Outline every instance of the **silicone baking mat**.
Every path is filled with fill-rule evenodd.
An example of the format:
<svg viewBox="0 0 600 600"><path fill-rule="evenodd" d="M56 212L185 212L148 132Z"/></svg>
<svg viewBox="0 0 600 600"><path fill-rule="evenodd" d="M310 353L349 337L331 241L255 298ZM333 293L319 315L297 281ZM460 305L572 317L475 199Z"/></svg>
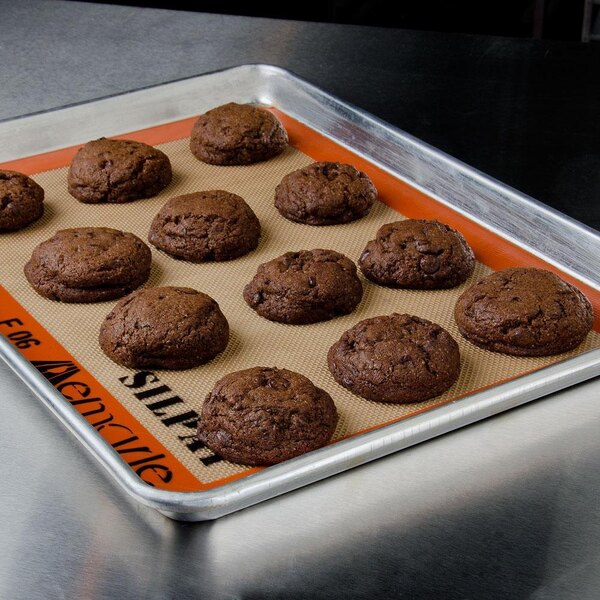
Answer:
<svg viewBox="0 0 600 600"><path fill-rule="evenodd" d="M0 289L0 332L6 335L110 444L146 483L164 489L182 491L208 489L257 470L223 461L195 439L196 422L205 396L220 377L230 372L257 365L282 367L301 372L332 395L341 418L332 442L401 419L571 356L600 346L600 335L593 331L574 352L547 358L516 358L479 349L462 339L453 318L454 303L465 288L492 270L514 265L552 267L389 175L277 110L290 134L291 145L282 155L260 164L238 167L219 167L198 162L189 151L188 137L194 118L120 136L155 144L169 156L174 170L174 181L156 197L121 205L87 205L78 202L66 192L66 169L77 148L70 148L1 165L30 174L46 190L45 215L39 222L21 231L0 236L2 285ZM153 263L149 286L178 285L199 289L216 299L230 324L231 336L227 350L208 364L187 371L131 370L112 363L100 350L97 339L101 323L116 302L89 304L63 304L42 298L29 287L22 270L36 245L52 236L56 230L70 227L103 226L129 231L146 240L151 221L162 205L172 196L207 189L222 189L242 195L259 217L263 231L258 249L242 258L222 263L194 264L176 260L152 247ZM475 250L478 261L474 274L465 284L452 290L432 291L391 290L362 279L365 292L361 303L352 314L322 323L300 326L272 323L258 316L244 303L241 292L260 264L290 250L332 248L356 261L368 240L373 239L380 225L406 217L436 218L461 230ZM462 370L456 385L438 398L417 404L393 405L365 401L338 385L327 370L327 351L346 329L362 319L394 312L414 314L436 322L448 330L460 345ZM273 205L274 189L284 175L315 160L337 160L351 163L369 174L378 188L380 200L367 217L348 225L313 227L292 223L281 217ZM599 293L563 275L584 291L593 302L598 316Z"/></svg>

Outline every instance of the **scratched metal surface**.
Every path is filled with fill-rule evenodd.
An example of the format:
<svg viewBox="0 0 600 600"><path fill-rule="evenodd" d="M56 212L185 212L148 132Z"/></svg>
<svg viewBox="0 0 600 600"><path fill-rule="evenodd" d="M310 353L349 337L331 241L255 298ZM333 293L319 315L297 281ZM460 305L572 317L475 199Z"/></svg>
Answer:
<svg viewBox="0 0 600 600"><path fill-rule="evenodd" d="M473 598L594 599L600 586L599 462L600 380L594 380L428 442L214 522L190 524L174 522L124 495L4 364L0 363L0 532L0 597L34 600L41 598L385 598ZM341 96L586 222L598 227L597 131L597 47L438 34L334 27L186 14L61 2L1 0L3 21L1 73L6 84L0 88L0 116L13 117L103 95L107 87L113 93L245 62L269 62L288 67Z"/></svg>

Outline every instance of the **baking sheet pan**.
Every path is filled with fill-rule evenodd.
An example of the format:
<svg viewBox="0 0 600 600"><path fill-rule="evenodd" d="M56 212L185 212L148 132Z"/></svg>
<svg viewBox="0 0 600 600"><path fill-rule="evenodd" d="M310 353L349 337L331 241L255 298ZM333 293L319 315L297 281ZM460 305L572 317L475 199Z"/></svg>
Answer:
<svg viewBox="0 0 600 600"><path fill-rule="evenodd" d="M501 233L506 247L534 251L524 259L530 265L542 259L593 290L599 289L594 277L594 261L598 261L598 237L582 226L514 192L413 139L341 103L283 71L266 66L247 66L15 121L0 124L0 134L7 134L18 125L19 137L11 149L0 151L0 160L12 160L81 143L101 135L114 135L151 126L149 143L160 143L160 123L173 130L173 120L181 124L181 138L190 131L185 119L226 101L255 102L270 105L299 121L297 136L302 137L302 122L325 137L311 136L313 146L302 147L311 158L327 158L332 149L327 146L331 141L359 155L357 160L393 176L389 195L407 187L395 178L410 182L410 190L417 189L440 201L431 208L441 221L449 208L454 218L471 211L469 222L484 224L483 231ZM173 491L153 488L142 482L88 422L56 391L54 386L23 358L12 344L2 340L0 350L4 358L92 451L126 489L140 500L175 518L195 520L214 518L474 421L593 376L599 373L600 360L597 349L575 356L507 382L480 391L465 398L342 441L305 456L237 479L235 472L220 478L220 485L200 491ZM383 206L370 223L373 235L380 222L392 220ZM367 314L353 317L337 325L340 332ZM66 164L63 149L50 157L57 165ZM357 240L351 230L347 234L349 243L364 245L365 239ZM310 160L300 154L284 157L293 161ZM155 201L159 207L174 192L170 188L166 197ZM511 228L529 234L520 239ZM61 372L44 367L46 376ZM53 171L44 174L48 188ZM292 163L279 165L284 171L292 169ZM337 439L356 431L339 431ZM132 203L131 210L139 210L143 203ZM147 208L149 219L157 210ZM180 489L195 490L193 483ZM172 147L173 155L184 149ZM45 362L38 356L37 367Z"/></svg>

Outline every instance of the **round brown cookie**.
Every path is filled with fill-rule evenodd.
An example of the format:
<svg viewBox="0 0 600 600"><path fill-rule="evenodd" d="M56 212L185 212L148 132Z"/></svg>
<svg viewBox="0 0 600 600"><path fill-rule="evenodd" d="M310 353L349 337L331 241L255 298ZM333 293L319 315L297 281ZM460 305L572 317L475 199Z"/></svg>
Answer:
<svg viewBox="0 0 600 600"><path fill-rule="evenodd" d="M366 277L374 282L388 287L418 289L438 289L454 287L462 283L472 274L475 264L473 251L460 233L446 225L434 220L422 220L409 219L383 225L377 232L376 239L368 242L359 260L359 266Z"/></svg>
<svg viewBox="0 0 600 600"><path fill-rule="evenodd" d="M53 237L38 245L34 250L31 258L24 268L25 275L30 284L39 294L50 299L74 303L85 303L111 300L125 295L144 283L149 278L151 262L151 252L147 245L135 235L103 227L90 227L60 230Z"/></svg>
<svg viewBox="0 0 600 600"><path fill-rule="evenodd" d="M208 362L225 349L229 338L229 326L216 301L207 295L189 288L179 287L157 287L140 289L120 300L102 324L99 339L100 345L105 354L116 363L133 368L189 369Z"/></svg>
<svg viewBox="0 0 600 600"><path fill-rule="evenodd" d="M247 465L268 465L278 463L321 447L329 441L336 428L338 417L334 403L330 395L302 375L286 369L255 367L226 375L217 382L203 404L198 427L198 439L226 460Z"/></svg>
<svg viewBox="0 0 600 600"><path fill-rule="evenodd" d="M102 138L89 142L80 149L72 160L68 174L68 192L83 203L124 203L138 199L151 197L157 194L170 183L172 176L171 164L167 156L159 150L141 142Z"/></svg>
<svg viewBox="0 0 600 600"><path fill-rule="evenodd" d="M35 181L23 174L13 171L0 169L0 232L19 230L36 221L43 215L44 209L43 203L44 197L44 190Z"/></svg>
<svg viewBox="0 0 600 600"><path fill-rule="evenodd" d="M420 402L439 395L451 387L458 377L460 370L460 358L458 345L448 332L439 325L415 316L394 313L388 316L381 316L363 320L344 333L338 342L331 347L328 354L329 369L336 381L354 393L368 400L392 403L409 403Z"/></svg>
<svg viewBox="0 0 600 600"><path fill-rule="evenodd" d="M152 222L148 238L153 245L175 257L194 262L213 261L225 261L244 255L257 247L261 230L259 220L248 204L240 196L221 190L213 190L182 195L169 200L161 209Z"/></svg>
<svg viewBox="0 0 600 600"><path fill-rule="evenodd" d="M593 326L593 309L587 298L577 289L553 273L542 269L517 267L498 271L482 279L463 293L455 305L455 318L461 334L469 341L485 349L517 356L545 356L565 352L574 348L582 342Z"/></svg>
<svg viewBox="0 0 600 600"><path fill-rule="evenodd" d="M190 148L195 157L204 162L216 165L246 165L266 160L281 153L288 146L288 135L283 126L275 116L269 111L247 104L228 103L210 110L198 118L192 130L190 141Z"/></svg>
<svg viewBox="0 0 600 600"><path fill-rule="evenodd" d="M312 225L331 225L351 222L368 214L377 196L377 192L369 177L364 173L347 164L331 162L317 162L286 175L275 190L275 206L284 217L292 221Z"/></svg>
<svg viewBox="0 0 600 600"><path fill-rule="evenodd" d="M259 266L256 275L245 288L243 294L246 303L260 315L272 321L290 324L307 324L326 320L352 312L362 298L362 285L357 275L355 264L342 254L332 250L316 249L287 253Z"/></svg>

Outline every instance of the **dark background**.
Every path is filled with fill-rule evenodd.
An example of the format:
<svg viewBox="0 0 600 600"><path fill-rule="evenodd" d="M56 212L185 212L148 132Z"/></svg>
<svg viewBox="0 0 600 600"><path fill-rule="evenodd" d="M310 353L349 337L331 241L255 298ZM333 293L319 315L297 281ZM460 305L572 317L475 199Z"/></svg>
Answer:
<svg viewBox="0 0 600 600"><path fill-rule="evenodd" d="M546 39L581 40L584 0L395 0L331 0L271 3L174 0L137 1L133 0L109 0L102 3L227 14L334 23L369 25L396 28L523 37L533 37ZM91 3L98 0L84 0Z"/></svg>
<svg viewBox="0 0 600 600"><path fill-rule="evenodd" d="M276 3L275 7L262 3L144 0L136 5L198 11L190 13L141 10L106 3L39 2L37 11L27 13L28 31L37 26L34 45L28 36L16 36L7 11L0 11L0 44L14 55L9 64L16 75L0 92L8 100L22 88L28 112L104 96L245 63L267 63L284 67L317 86L500 181L600 231L600 118L600 42L581 43L584 0L396 0L394 15L384 0L330 0ZM0 0L16 11L34 0ZM88 60L79 56L79 36L85 36ZM105 14L120 15L111 26L102 22ZM92 74L83 85L76 75L91 69ZM600 29L600 6L596 6L594 32ZM25 83L40 81L39 92L32 93ZM58 49L54 53L43 52L42 40ZM55 66L51 79L41 65ZM115 4L133 4L136 0L114 0ZM272 18L244 19L247 14Z"/></svg>

